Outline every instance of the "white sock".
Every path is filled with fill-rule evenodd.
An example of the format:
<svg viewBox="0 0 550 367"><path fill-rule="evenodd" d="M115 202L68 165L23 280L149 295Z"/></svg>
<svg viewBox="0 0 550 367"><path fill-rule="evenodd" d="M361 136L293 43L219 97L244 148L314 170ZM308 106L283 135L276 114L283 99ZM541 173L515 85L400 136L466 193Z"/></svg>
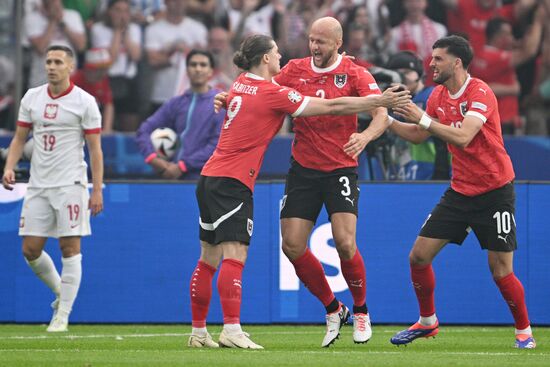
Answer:
<svg viewBox="0 0 550 367"><path fill-rule="evenodd" d="M192 327L192 335L201 336L206 336L207 334L207 329L206 327L202 328L198 328Z"/></svg>
<svg viewBox="0 0 550 367"><path fill-rule="evenodd" d="M59 274L50 256L43 250L41 254L36 260L28 261L25 257L25 260L29 266L33 271L54 293L58 298L60 291L61 279Z"/></svg>
<svg viewBox="0 0 550 367"><path fill-rule="evenodd" d="M223 329L229 334L241 334L242 332L241 325L239 324L224 324Z"/></svg>
<svg viewBox="0 0 550 367"><path fill-rule="evenodd" d="M434 314L428 317L424 317L422 316L420 317L418 322L422 325L425 326L430 326L434 325L437 321L437 318L435 312Z"/></svg>
<svg viewBox="0 0 550 367"><path fill-rule="evenodd" d="M525 329L519 330L520 329L515 329L515 335L522 334L532 335L532 331L530 326Z"/></svg>
<svg viewBox="0 0 550 367"><path fill-rule="evenodd" d="M62 258L63 267L61 277L60 300L58 311L58 314L68 318L77 295L81 281L82 271L81 260L83 255L79 254L74 256L66 258Z"/></svg>

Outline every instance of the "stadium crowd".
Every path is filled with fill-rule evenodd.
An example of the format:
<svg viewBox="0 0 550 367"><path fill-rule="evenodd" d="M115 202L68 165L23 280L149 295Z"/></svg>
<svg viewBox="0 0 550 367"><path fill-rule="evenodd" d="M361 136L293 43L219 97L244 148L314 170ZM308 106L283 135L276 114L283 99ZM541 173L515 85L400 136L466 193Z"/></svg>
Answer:
<svg viewBox="0 0 550 367"><path fill-rule="evenodd" d="M225 91L238 73L231 60L234 51L245 36L256 33L271 35L280 47L283 57L282 66L290 59L308 56L308 29L314 19L324 16L335 16L344 26L344 44L341 50L355 57L355 62L366 67L385 67L391 55L402 50L412 50L425 61L425 83L432 84L428 66L433 42L446 34L460 34L469 37L475 51L475 57L470 73L489 82L501 103L503 133L510 134L548 135L550 92L550 24L544 21L550 14L550 0L304 0L300 1L278 0L107 0L78 1L69 0L24 0L23 43L26 55L24 89L44 84L43 65L44 51L50 44L64 44L71 47L79 56L79 69L93 69L96 77L85 85L96 97L104 115L103 132L135 132L141 123L164 102L188 88L189 83L185 70L185 56L193 48L206 49L214 54L216 63L211 85ZM1 58L0 67L5 76L0 86L0 128L14 129L13 98L13 66L8 58ZM76 82L83 84L81 75L77 74Z"/></svg>

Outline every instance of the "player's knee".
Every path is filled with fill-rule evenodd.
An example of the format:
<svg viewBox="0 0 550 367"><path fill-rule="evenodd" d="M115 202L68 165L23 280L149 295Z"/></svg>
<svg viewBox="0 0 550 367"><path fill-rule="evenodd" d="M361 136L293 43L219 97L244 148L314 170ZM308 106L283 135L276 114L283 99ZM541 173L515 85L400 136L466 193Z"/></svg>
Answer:
<svg viewBox="0 0 550 367"><path fill-rule="evenodd" d="M409 261L410 265L425 265L430 263L432 259L427 256L423 253L413 248L409 254Z"/></svg>
<svg viewBox="0 0 550 367"><path fill-rule="evenodd" d="M291 241L287 241L283 240L282 244L282 248L283 252L288 259L292 261L297 259L298 258L303 254L305 250L304 246L301 245L297 243Z"/></svg>
<svg viewBox="0 0 550 367"><path fill-rule="evenodd" d="M26 261L31 261L35 260L39 257L40 257L42 251L41 249L37 249L27 246L23 245L22 250L23 256L28 260Z"/></svg>
<svg viewBox="0 0 550 367"><path fill-rule="evenodd" d="M347 238L349 239L340 240L336 242L336 248L339 255L340 259L347 260L352 259L355 254L356 250L356 246L355 241L351 238Z"/></svg>

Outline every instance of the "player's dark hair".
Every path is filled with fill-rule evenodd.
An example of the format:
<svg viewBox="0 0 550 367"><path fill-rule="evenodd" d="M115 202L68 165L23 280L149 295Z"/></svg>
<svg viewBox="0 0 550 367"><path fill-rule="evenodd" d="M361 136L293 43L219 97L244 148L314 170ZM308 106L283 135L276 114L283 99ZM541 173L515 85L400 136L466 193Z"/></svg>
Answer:
<svg viewBox="0 0 550 367"><path fill-rule="evenodd" d="M502 18L498 17L488 20L485 31L486 39L488 42L492 40L492 38L500 32L503 26L504 25L508 23L507 21Z"/></svg>
<svg viewBox="0 0 550 367"><path fill-rule="evenodd" d="M269 52L274 46L274 42L272 37L264 35L253 35L246 38L241 44L239 50L234 53L233 61L236 66L244 70L249 70L251 67L259 65L263 56Z"/></svg>
<svg viewBox="0 0 550 367"><path fill-rule="evenodd" d="M196 49L193 49L187 54L186 59L186 65L189 65L189 63L192 57L196 55L202 55L207 57L209 61L210 65L212 69L215 67L215 63L213 55L208 51Z"/></svg>
<svg viewBox="0 0 550 367"><path fill-rule="evenodd" d="M63 45L52 45L47 48L46 53L47 53L51 51L61 51L65 52L67 56L74 59L74 53L71 48L68 47Z"/></svg>
<svg viewBox="0 0 550 367"><path fill-rule="evenodd" d="M446 49L448 53L449 53L461 59L464 69L467 69L473 58L473 51L469 43L465 38L455 35L445 37L441 38L433 44L432 49L441 48Z"/></svg>

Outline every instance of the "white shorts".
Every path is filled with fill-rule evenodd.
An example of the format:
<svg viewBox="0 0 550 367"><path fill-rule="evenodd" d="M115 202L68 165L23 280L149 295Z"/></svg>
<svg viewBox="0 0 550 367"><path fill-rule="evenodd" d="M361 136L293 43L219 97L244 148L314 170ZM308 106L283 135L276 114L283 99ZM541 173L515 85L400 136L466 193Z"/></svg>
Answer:
<svg viewBox="0 0 550 367"><path fill-rule="evenodd" d="M71 236L86 236L91 234L89 203L89 193L87 187L80 185L75 185L56 188L28 188L25 196L19 224L19 236L51 237L55 238Z"/></svg>

